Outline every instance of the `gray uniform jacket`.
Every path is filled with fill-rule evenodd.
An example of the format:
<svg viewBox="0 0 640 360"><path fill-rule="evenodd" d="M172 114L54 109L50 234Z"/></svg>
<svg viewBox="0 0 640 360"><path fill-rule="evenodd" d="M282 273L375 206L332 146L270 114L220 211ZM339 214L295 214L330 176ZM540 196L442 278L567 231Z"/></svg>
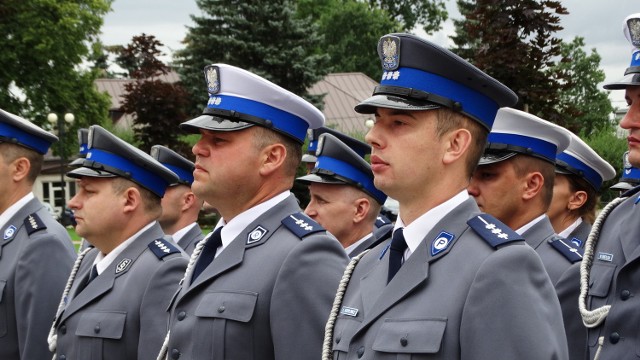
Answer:
<svg viewBox="0 0 640 360"><path fill-rule="evenodd" d="M628 359L640 357L640 222L640 204L635 204L638 197L637 193L619 205L610 213L601 229L599 239L594 254L594 258L590 273L587 307L591 310L607 304L612 305L605 322L598 327L588 330L589 359L593 359L597 348L597 341L600 336L604 337L604 343L601 354L599 359Z"/></svg>
<svg viewBox="0 0 640 360"><path fill-rule="evenodd" d="M182 238L177 241L177 243L189 257L192 254L195 248L196 244L204 238L204 235L200 226L196 224L193 228L188 231Z"/></svg>
<svg viewBox="0 0 640 360"><path fill-rule="evenodd" d="M325 324L331 309L334 296L348 259L341 244L317 224L301 213L295 198L290 196L257 218L214 259L192 285L190 276L185 280L174 301L170 319L170 340L168 346L168 359L215 359L219 360L242 359L320 359Z"/></svg>
<svg viewBox="0 0 640 360"><path fill-rule="evenodd" d="M35 359L48 359L52 356L48 349L47 336L76 255L67 230L54 220L38 199L32 199L9 220L0 231L3 237L0 243L0 360Z"/></svg>
<svg viewBox="0 0 640 360"><path fill-rule="evenodd" d="M566 239L570 241L581 248L584 248L587 239L592 227L592 225L585 221L582 221L569 235Z"/></svg>
<svg viewBox="0 0 640 360"><path fill-rule="evenodd" d="M59 359L140 359L155 359L166 334L167 315L166 309L175 290L184 274L188 261L186 257L173 242L162 238L164 234L157 223L140 235L111 263L107 269L82 289L88 278L94 260L99 250L95 248L86 255L82 262L70 292L70 298L56 325L58 340L56 353Z"/></svg>
<svg viewBox="0 0 640 360"><path fill-rule="evenodd" d="M570 241L563 239L556 235L548 217L545 217L522 234L527 243L534 248L541 258L555 288L561 306L568 346L570 359L584 359L586 347L586 328L583 324L578 305L580 286L580 274L579 270L582 250ZM562 252L552 245L552 241L563 246L562 249L571 247L577 251Z"/></svg>
<svg viewBox="0 0 640 360"><path fill-rule="evenodd" d="M474 359L567 359L567 348L558 300L541 261L534 251L521 240L498 242L495 247L467 224L467 220L490 216L480 213L474 200L470 198L446 215L423 239L420 245L404 263L391 282L387 285L389 253L386 249L387 244L381 244L365 255L357 265L349 282L335 326L332 343L334 359ZM453 237L449 246L434 256L431 250L442 237L444 232Z"/></svg>
<svg viewBox="0 0 640 360"><path fill-rule="evenodd" d="M375 229L369 238L359 245L348 254L349 258L353 258L365 250L370 249L387 240L391 237L392 232L394 225L390 223L382 225L381 227Z"/></svg>

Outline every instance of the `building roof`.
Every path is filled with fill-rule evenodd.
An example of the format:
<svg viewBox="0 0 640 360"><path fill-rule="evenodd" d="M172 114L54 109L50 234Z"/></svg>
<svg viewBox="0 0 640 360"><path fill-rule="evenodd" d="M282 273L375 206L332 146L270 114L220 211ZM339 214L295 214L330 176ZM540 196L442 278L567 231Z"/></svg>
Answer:
<svg viewBox="0 0 640 360"><path fill-rule="evenodd" d="M358 133L364 135L368 130L364 122L373 115L355 113L354 107L361 101L371 96L374 88L378 84L363 73L354 72L352 73L337 73L329 74L309 89L310 95L320 95L325 94L323 112L326 118L326 126L330 127L347 134L354 135ZM123 96L126 92L124 85L135 80L127 79L97 79L95 83L98 91L108 93L111 99L110 112L115 113L122 113ZM114 120L118 126L130 126L133 120L131 115L123 114L123 116L113 116ZM160 80L173 83L180 80L176 72L170 72L169 74L160 76Z"/></svg>
<svg viewBox="0 0 640 360"><path fill-rule="evenodd" d="M374 88L379 84L364 74L359 72L352 73L335 73L326 75L323 79L311 87L308 92L312 95L318 95L325 94L323 112L326 118L326 126L330 127L345 133L353 135L357 133L364 134L369 130L364 123L368 119L372 119L372 115L368 114L359 114L354 111L354 107L363 100L371 96Z"/></svg>

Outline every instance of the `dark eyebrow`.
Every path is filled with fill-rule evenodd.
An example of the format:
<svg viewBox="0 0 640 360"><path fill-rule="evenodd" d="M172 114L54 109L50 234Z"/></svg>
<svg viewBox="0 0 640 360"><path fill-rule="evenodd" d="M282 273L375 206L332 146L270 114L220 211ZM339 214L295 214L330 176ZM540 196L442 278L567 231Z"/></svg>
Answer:
<svg viewBox="0 0 640 360"><path fill-rule="evenodd" d="M388 115L395 116L401 115L403 116L407 116L413 119L417 119L414 115L414 111L405 110L397 109L388 109L390 110L390 114ZM376 108L375 115L376 117L380 117L380 115L377 109Z"/></svg>

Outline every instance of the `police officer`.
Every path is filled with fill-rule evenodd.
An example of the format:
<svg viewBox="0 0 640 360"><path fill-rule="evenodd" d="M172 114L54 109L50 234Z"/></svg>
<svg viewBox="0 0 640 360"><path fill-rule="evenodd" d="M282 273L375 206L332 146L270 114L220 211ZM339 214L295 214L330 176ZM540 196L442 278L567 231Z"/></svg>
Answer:
<svg viewBox="0 0 640 360"><path fill-rule="evenodd" d="M172 304L167 347L163 347L160 357L174 359L306 359L319 356L326 319L347 258L340 243L301 211L294 196L290 192L301 157L301 147L308 128L320 127L324 121L322 113L305 100L250 72L226 64L215 64L206 67L205 72L210 98L202 116L181 124L181 128L202 135L192 150L196 156L193 189L195 194L216 208L222 217L212 234L199 243L192 255L192 265L187 269L184 281Z"/></svg>
<svg viewBox="0 0 640 360"><path fill-rule="evenodd" d="M567 149L557 155L555 172L556 172L552 199L547 214L556 233L560 236L570 241L576 246L582 248L587 238L594 220L596 208L599 201L598 193L604 181L612 180L616 174L615 169L575 134L571 133L571 141Z"/></svg>
<svg viewBox="0 0 640 360"><path fill-rule="evenodd" d="M314 168L309 175L298 178L297 181L308 184L311 199L305 210L306 214L325 228L339 240L350 258L385 240L386 236L374 236L373 231L382 205L386 199L386 195L375 187L371 167L362 157L335 136L328 134L322 134L318 142L317 157ZM388 224L387 238L393 226Z"/></svg>
<svg viewBox="0 0 640 360"><path fill-rule="evenodd" d="M610 189L618 191L622 194L627 191L640 184L640 169L632 166L628 159L629 153L627 150L623 155L623 171L618 183L617 183L610 187Z"/></svg>
<svg viewBox="0 0 640 360"><path fill-rule="evenodd" d="M174 241L190 256L198 242L204 238L202 230L196 222L197 221L199 212L203 205L203 201L198 198L191 190L191 185L193 182L193 177L194 163L190 161L168 148L160 145L154 145L151 150L152 157L177 174L179 179L176 183L169 185L161 202L162 208L162 214L158 220L165 234L171 235Z"/></svg>
<svg viewBox="0 0 640 360"><path fill-rule="evenodd" d="M166 310L187 265L187 258L174 243L163 238L164 234L156 220L162 212L160 200L169 184L177 183L177 176L150 156L96 125L89 128L88 152L81 166L66 174L77 179L78 191L68 204L75 212L77 221L76 232L94 246L81 253L69 278L50 337L51 350L55 351L56 359L154 359L164 337L167 320Z"/></svg>
<svg viewBox="0 0 640 360"><path fill-rule="evenodd" d="M0 109L0 230L2 237L0 244L0 359L7 360L30 359L45 359L51 356L47 344L48 328L57 308L57 300L61 294L75 258L75 254L69 234L50 214L32 192L34 182L41 171L44 155L57 137L43 130L24 119Z"/></svg>
<svg viewBox="0 0 640 360"><path fill-rule="evenodd" d="M555 174L556 153L560 153L569 145L571 137L568 130L527 113L509 108L499 109L492 131L489 135L487 147L473 175L468 189L470 194L475 197L480 209L496 217L523 236L526 240L539 254L554 285L558 282L571 264L579 262L582 258L578 252L572 251L574 247L556 234L546 213L552 200Z"/></svg>
<svg viewBox="0 0 640 360"><path fill-rule="evenodd" d="M365 138L372 145L371 164L376 187L398 200L400 207L391 242L383 243L363 255L355 257L347 268L329 322L323 357L338 359L396 359L400 357L418 359L566 359L567 353L559 304L539 257L518 235L490 215L481 213L466 189L471 175L483 151L487 136L499 107L516 104L517 98L512 91L449 51L421 38L407 34L388 34L379 39L378 51L384 69L381 84L375 88L373 96L356 106L356 111L375 115L375 123Z"/></svg>
<svg viewBox="0 0 640 360"><path fill-rule="evenodd" d="M581 279L580 308L584 323L588 329L588 359L625 359L636 357L640 348L640 314L637 310L640 305L640 269L637 265L640 258L640 254L637 250L640 243L640 227L638 221L640 210L638 193L640 187L635 187L610 203L600 212L585 246L585 253L581 268ZM631 66L626 70L624 78L616 82L605 84L604 88L610 90L625 90L625 96L629 109L619 125L629 131L628 140L629 150L628 159L631 165L640 168L640 14L634 14L627 17L623 23L625 34L635 48L632 55Z"/></svg>

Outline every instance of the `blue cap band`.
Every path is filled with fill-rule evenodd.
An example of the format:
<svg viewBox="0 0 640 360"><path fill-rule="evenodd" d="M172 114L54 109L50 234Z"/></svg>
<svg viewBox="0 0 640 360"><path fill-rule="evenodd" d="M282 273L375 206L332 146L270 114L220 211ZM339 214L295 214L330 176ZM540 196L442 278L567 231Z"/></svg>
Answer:
<svg viewBox="0 0 640 360"><path fill-rule="evenodd" d="M556 159L557 146L555 144L539 139L515 134L499 133L489 133L488 140L488 144L501 144L510 145L531 150L534 154L522 152L527 155L538 155L554 163Z"/></svg>
<svg viewBox="0 0 640 360"><path fill-rule="evenodd" d="M376 188L371 177L359 170L350 164L328 156L319 156L316 163L316 168L330 171L338 175L348 179L363 186L364 189L372 196L381 203L384 203L387 196L381 191Z"/></svg>
<svg viewBox="0 0 640 360"><path fill-rule="evenodd" d="M7 143L8 142L19 144L32 149L36 151L41 154L46 154L51 144L51 143L41 138L20 130L20 129L9 124L4 122L0 122L0 139L4 138L8 139Z"/></svg>
<svg viewBox="0 0 640 360"><path fill-rule="evenodd" d="M87 159L114 168L123 173L127 173L130 177L130 179L161 197L164 196L166 188L169 184L161 177L156 175L142 167L137 165L129 160L118 155L94 148L91 148L87 154Z"/></svg>
<svg viewBox="0 0 640 360"><path fill-rule="evenodd" d="M307 121L293 114L276 108L269 105L248 99L225 95L215 94L217 95L211 95L207 107L214 109L221 109L231 111L235 111L257 117L261 119L268 120L272 123L274 128L286 133L298 139L301 143L304 142L309 125Z"/></svg>
<svg viewBox="0 0 640 360"><path fill-rule="evenodd" d="M177 174L180 180L181 181L186 183L190 186L193 182L194 181L193 172L188 171L180 167L170 164L166 163L162 163L162 165L168 168L176 174Z"/></svg>
<svg viewBox="0 0 640 360"><path fill-rule="evenodd" d="M640 180L640 169L633 167L629 168L624 168L622 172L622 176L621 176L620 180L632 180L636 181Z"/></svg>
<svg viewBox="0 0 640 360"><path fill-rule="evenodd" d="M640 49L635 49L632 54L631 63L630 62L630 67L633 67L640 66Z"/></svg>
<svg viewBox="0 0 640 360"><path fill-rule="evenodd" d="M417 89L433 93L448 99L458 102L462 105L462 111L482 122L491 128L495 119L499 106L496 102L484 94L451 80L435 74L411 68L401 67L394 71L384 71L380 85L396 86L400 87ZM395 76L397 72L399 76Z"/></svg>
<svg viewBox="0 0 640 360"><path fill-rule="evenodd" d="M573 172L574 168L576 170L582 171L582 174L574 174L580 176L581 176L588 182L597 190L599 190L602 184L603 180L599 173L583 162L576 158L564 152L557 155L557 159L564 162L573 169L566 169Z"/></svg>
<svg viewBox="0 0 640 360"><path fill-rule="evenodd" d="M88 147L86 143L81 143L79 149L79 154L84 155L88 152Z"/></svg>
<svg viewBox="0 0 640 360"><path fill-rule="evenodd" d="M315 153L317 149L318 141L316 140L311 140L309 143L307 152L311 152Z"/></svg>

